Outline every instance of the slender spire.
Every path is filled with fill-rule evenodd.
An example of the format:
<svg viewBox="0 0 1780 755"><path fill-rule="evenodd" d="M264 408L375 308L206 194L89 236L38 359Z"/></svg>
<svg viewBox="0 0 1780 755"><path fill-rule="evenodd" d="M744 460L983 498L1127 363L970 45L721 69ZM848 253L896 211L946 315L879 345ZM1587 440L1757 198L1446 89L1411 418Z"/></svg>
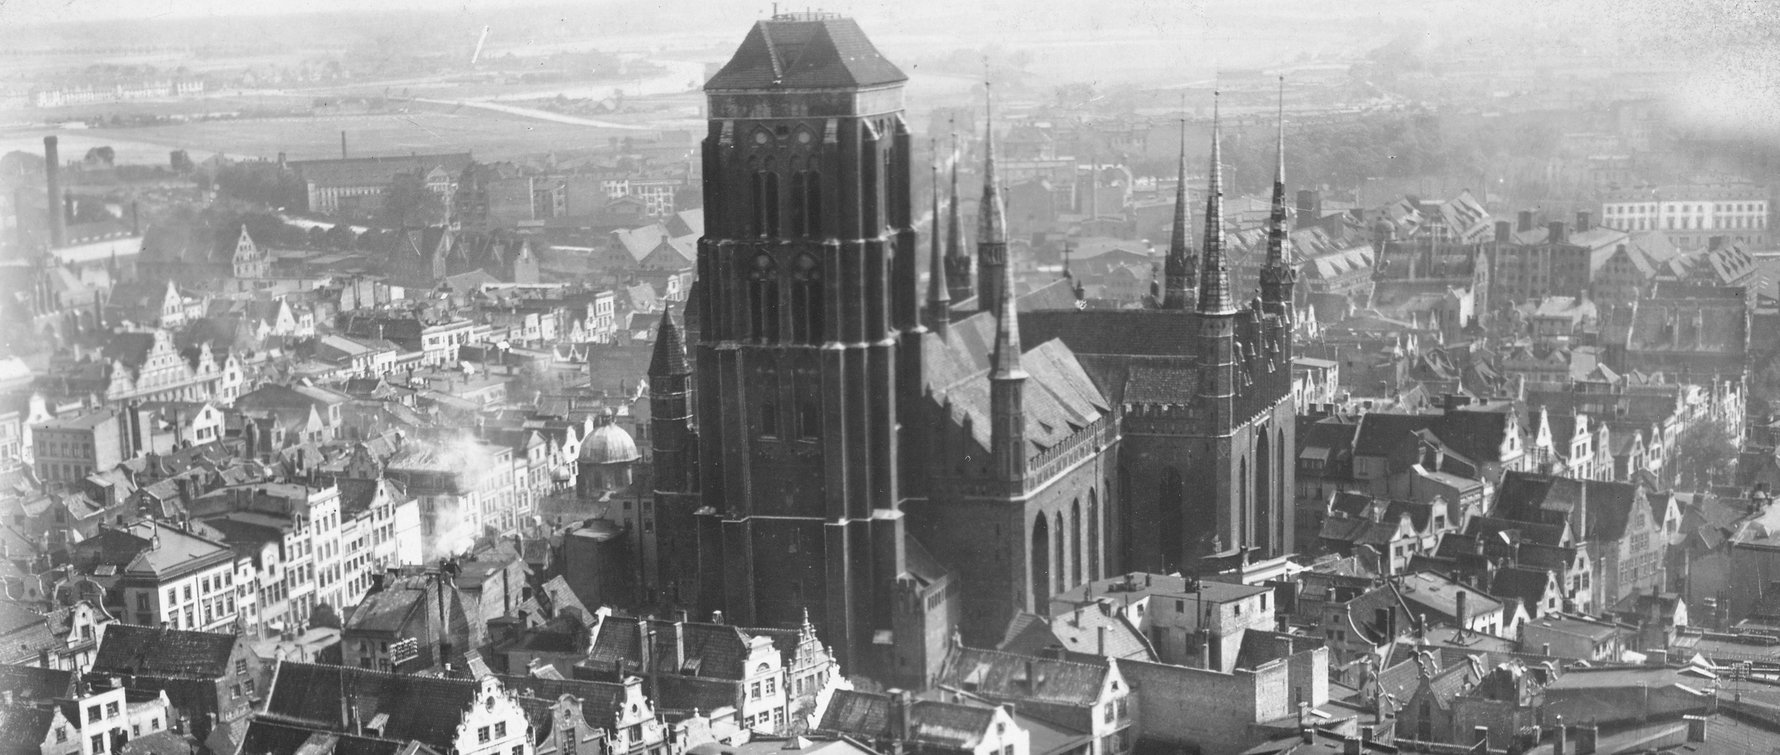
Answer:
<svg viewBox="0 0 1780 755"><path fill-rule="evenodd" d="M1287 212L1284 168L1283 75L1281 77L1277 121L1276 173L1273 188L1271 212L1270 213L1266 267L1277 269L1283 267L1286 263L1284 256L1284 243L1286 235L1286 218Z"/></svg>
<svg viewBox="0 0 1780 755"><path fill-rule="evenodd" d="M977 294L979 311L988 311L997 306L1002 297L1010 266L1007 254L1005 209L999 191L995 167L993 107L992 93L985 81L986 102L986 119L984 133L984 161L983 190L978 213L979 217L977 247L979 285Z"/></svg>
<svg viewBox="0 0 1780 755"><path fill-rule="evenodd" d="M997 326L994 346L991 378L995 380L1021 380L1028 377L1022 366L1016 301L1011 266L1003 266L999 298L994 305Z"/></svg>
<svg viewBox="0 0 1780 755"><path fill-rule="evenodd" d="M984 136L984 166L982 206L979 210L979 242L1004 243L1006 234L1005 212L999 192L995 164L993 108L992 94L988 94L988 84L985 85L987 103Z"/></svg>
<svg viewBox="0 0 1780 755"><path fill-rule="evenodd" d="M948 277L951 298L955 300L967 299L975 293L972 278L972 262L964 248L964 233L960 217L958 179L959 149L956 128L951 132L950 169L950 192L947 213L946 261L949 266Z"/></svg>
<svg viewBox="0 0 1780 755"><path fill-rule="evenodd" d="M1180 133L1181 141L1178 164L1178 178L1171 240L1164 267L1165 288L1161 304L1162 309L1177 310L1191 309L1194 292L1192 283L1194 264L1189 240L1190 212L1187 185L1186 154L1186 121L1184 117L1180 120Z"/></svg>
<svg viewBox="0 0 1780 755"><path fill-rule="evenodd" d="M1225 256L1221 198L1222 194L1220 128L1217 95L1214 91L1214 108L1207 202L1205 214L1205 236L1202 253L1203 266L1199 282L1200 288L1196 311L1208 314L1231 314L1236 311L1231 290L1227 260Z"/></svg>
<svg viewBox="0 0 1780 755"><path fill-rule="evenodd" d="M930 267L927 308L927 326L932 330L943 333L949 324L950 294L947 278L947 264L938 232L940 226L939 201L940 188L939 175L939 166L936 161L932 167L932 189L933 234L931 232Z"/></svg>

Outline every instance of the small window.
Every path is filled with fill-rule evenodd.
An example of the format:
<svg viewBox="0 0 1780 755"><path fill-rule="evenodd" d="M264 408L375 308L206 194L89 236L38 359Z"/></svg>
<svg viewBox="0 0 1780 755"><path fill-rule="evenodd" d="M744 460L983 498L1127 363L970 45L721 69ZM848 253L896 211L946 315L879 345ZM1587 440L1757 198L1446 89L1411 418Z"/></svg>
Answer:
<svg viewBox="0 0 1780 755"><path fill-rule="evenodd" d="M485 744L490 742L490 728L485 726L478 729L478 743Z"/></svg>

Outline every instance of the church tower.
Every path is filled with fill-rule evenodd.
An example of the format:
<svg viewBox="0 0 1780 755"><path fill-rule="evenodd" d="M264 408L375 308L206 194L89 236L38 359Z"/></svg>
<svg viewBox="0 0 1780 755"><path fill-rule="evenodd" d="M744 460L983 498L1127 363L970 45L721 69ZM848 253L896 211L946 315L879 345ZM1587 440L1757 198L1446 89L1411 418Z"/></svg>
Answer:
<svg viewBox="0 0 1780 755"><path fill-rule="evenodd" d="M695 399L701 512L696 526L701 610L724 610L726 620L749 626L800 627L805 609L849 670L871 671L874 635L891 627L889 593L903 566L903 415L920 393L918 248L910 216L910 140L903 114L904 73L883 57L853 21L821 13L792 13L757 22L730 61L706 85L709 121L703 145L706 234L699 242L700 322Z"/></svg>
<svg viewBox="0 0 1780 755"><path fill-rule="evenodd" d="M1225 251L1222 215L1221 136L1215 100L1203 245L1197 302L1199 357L1203 365L1197 401L1199 427L1208 437L1217 457L1210 465L1212 479L1205 479L1203 494L1211 494L1216 505L1216 539L1227 548L1245 544L1249 506L1240 484L1241 474L1231 466L1242 452L1236 446L1238 376L1236 330L1239 311L1234 301Z"/></svg>

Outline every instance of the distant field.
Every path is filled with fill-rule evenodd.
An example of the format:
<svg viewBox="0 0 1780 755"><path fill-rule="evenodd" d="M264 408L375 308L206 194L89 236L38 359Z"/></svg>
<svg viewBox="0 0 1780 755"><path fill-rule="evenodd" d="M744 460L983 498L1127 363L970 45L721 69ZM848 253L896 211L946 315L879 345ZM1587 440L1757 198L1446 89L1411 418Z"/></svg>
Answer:
<svg viewBox="0 0 1780 755"><path fill-rule="evenodd" d="M89 129L77 131L81 141L132 143L243 157L275 158L282 150L290 160L333 158L340 155L340 133L345 130L350 154L356 156L418 152L470 151L482 159L501 159L556 150L582 149L604 144L609 135L635 133L512 117L485 111L464 110L457 112L418 111L404 114L197 122L176 125L113 129Z"/></svg>

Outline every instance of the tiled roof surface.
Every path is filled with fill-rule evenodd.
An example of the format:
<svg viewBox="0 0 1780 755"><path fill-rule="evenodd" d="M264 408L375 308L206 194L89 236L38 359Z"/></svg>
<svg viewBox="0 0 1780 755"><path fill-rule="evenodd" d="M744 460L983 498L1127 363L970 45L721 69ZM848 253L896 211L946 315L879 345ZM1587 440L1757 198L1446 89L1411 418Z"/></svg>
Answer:
<svg viewBox="0 0 1780 755"><path fill-rule="evenodd" d="M46 701L54 698L68 696L73 690L74 676L72 672L24 665L0 664L0 688L9 691L18 701Z"/></svg>
<svg viewBox="0 0 1780 755"><path fill-rule="evenodd" d="M651 657L654 668L649 672L659 674L679 674L739 681L746 676L745 664L748 653L748 639L738 627L700 622L681 623L682 643L676 649L675 622L610 616L603 622L590 654L590 661L597 666L622 669L624 673L637 673L639 660L643 655L640 646L644 624L655 633ZM683 651L684 656L679 666L675 667L675 654Z"/></svg>
<svg viewBox="0 0 1780 755"><path fill-rule="evenodd" d="M907 76L880 53L853 20L834 16L810 20L765 20L756 22L730 61L705 84L706 90L803 89L870 87L907 81Z"/></svg>
<svg viewBox="0 0 1780 755"><path fill-rule="evenodd" d="M390 739L418 741L443 753L451 749L464 712L475 703L479 687L475 681L373 671L340 666L284 662L279 663L262 717L273 721L335 732L349 731L349 723L342 719L346 711L353 709L361 722L384 717L383 736Z"/></svg>
<svg viewBox="0 0 1780 755"><path fill-rule="evenodd" d="M621 683L574 679L546 679L533 676L518 676L502 675L498 677L506 688L517 693L548 701L556 701L563 695L571 695L580 701L582 714L589 724L610 729L614 727L626 699L625 685Z"/></svg>
<svg viewBox="0 0 1780 755"><path fill-rule="evenodd" d="M138 676L199 679L214 679L230 673L229 664L237 639L233 634L203 632L112 623L107 625L90 670L95 673L118 673Z"/></svg>
<svg viewBox="0 0 1780 755"><path fill-rule="evenodd" d="M889 732L889 710L890 698L886 695L854 690L837 690L833 695L818 726L821 730L872 738L887 736Z"/></svg>
<svg viewBox="0 0 1780 755"><path fill-rule="evenodd" d="M945 662L938 676L937 683L962 689L994 699L1009 699L1080 706L1092 705L1099 699L1108 669L1103 666L1048 659L989 650L960 647L954 649ZM1036 674L1036 680L1028 677L1028 670Z"/></svg>

